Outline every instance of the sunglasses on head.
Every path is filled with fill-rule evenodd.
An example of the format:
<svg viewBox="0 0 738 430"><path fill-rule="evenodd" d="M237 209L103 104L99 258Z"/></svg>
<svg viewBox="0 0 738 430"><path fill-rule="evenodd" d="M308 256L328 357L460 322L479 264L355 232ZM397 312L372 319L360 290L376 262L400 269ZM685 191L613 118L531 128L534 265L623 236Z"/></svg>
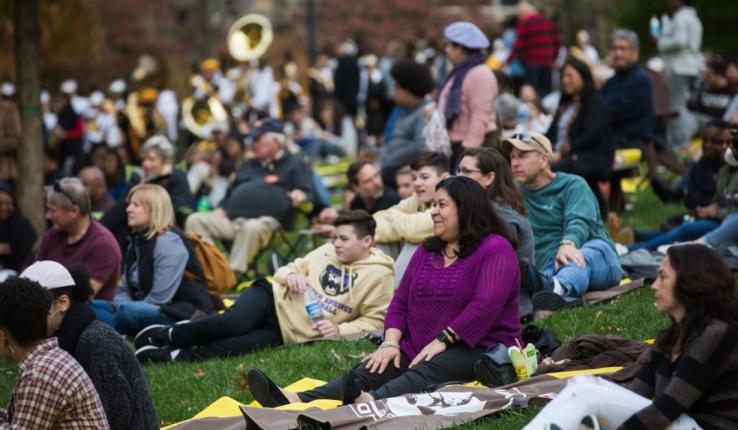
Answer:
<svg viewBox="0 0 738 430"><path fill-rule="evenodd" d="M545 145L543 144L539 141L533 136L527 133L516 133L511 136L511 140L512 139L520 140L526 143L534 143L538 145L544 152L548 152Z"/></svg>
<svg viewBox="0 0 738 430"><path fill-rule="evenodd" d="M53 189L54 191L63 195L74 205L76 204L74 199L73 199L69 193L68 193L62 188L60 180L56 180L53 184Z"/></svg>

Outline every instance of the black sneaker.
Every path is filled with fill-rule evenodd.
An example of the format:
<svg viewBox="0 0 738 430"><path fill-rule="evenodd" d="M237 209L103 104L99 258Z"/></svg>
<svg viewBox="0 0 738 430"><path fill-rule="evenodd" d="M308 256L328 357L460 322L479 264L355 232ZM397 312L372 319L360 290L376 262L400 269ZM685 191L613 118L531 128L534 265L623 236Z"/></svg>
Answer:
<svg viewBox="0 0 738 430"><path fill-rule="evenodd" d="M551 291L542 291L535 293L532 297L532 302L536 310L558 311L570 308L579 307L583 305L583 299L575 297L565 298Z"/></svg>
<svg viewBox="0 0 738 430"><path fill-rule="evenodd" d="M138 349L148 346L162 347L170 345L169 330L171 326L160 324L155 324L146 327L137 334L134 339L134 346Z"/></svg>
<svg viewBox="0 0 738 430"><path fill-rule="evenodd" d="M165 348L155 347L157 346L148 345L136 350L135 355L140 363L158 363L171 362L175 361L171 358L170 350Z"/></svg>

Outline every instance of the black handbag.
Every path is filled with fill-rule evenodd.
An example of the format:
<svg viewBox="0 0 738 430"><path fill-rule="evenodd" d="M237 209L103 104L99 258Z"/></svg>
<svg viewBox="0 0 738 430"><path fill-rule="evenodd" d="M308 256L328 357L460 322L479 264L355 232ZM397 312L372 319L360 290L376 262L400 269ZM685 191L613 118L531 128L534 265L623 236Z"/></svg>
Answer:
<svg viewBox="0 0 738 430"><path fill-rule="evenodd" d="M517 381L517 377L508 353L508 348L503 344L499 344L484 353L480 359L474 365L474 370L476 378L479 382L488 387L495 387L507 385Z"/></svg>

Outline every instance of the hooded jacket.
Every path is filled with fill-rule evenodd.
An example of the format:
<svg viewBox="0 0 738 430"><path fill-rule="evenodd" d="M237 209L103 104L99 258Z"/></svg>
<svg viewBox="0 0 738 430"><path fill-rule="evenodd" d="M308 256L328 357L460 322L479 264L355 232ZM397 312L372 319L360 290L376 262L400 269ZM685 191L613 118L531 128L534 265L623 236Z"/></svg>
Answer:
<svg viewBox="0 0 738 430"><path fill-rule="evenodd" d="M367 331L382 329L386 312L394 291L393 278L393 260L378 250L372 249L367 258L345 265L338 261L334 247L330 242L277 270L273 278L273 287L275 308L284 343L288 344L304 342L318 337L319 333L313 329L306 312L303 295L296 295L290 292L287 286L287 276L295 272L307 276L309 288L313 288L320 296L324 314L327 319L337 325L341 336Z"/></svg>
<svg viewBox="0 0 738 430"><path fill-rule="evenodd" d="M394 206L388 209L376 212L373 216L376 223L375 241L378 243L392 243L402 241L406 241L412 243L419 243L429 236L433 236L433 221L430 212L430 207L420 201L416 193L411 196L402 200Z"/></svg>

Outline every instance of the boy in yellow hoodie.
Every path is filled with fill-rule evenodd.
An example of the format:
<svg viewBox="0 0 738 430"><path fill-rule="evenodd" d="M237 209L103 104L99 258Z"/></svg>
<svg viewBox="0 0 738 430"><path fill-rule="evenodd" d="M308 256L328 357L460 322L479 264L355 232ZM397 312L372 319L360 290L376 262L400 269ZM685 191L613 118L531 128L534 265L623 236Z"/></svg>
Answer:
<svg viewBox="0 0 738 430"><path fill-rule="evenodd" d="M424 152L415 160L410 165L412 172L414 194L388 209L377 212L373 215L377 225L375 239L378 244L389 244L403 241L416 244L433 235L433 223L430 213L430 206L434 199L436 186L441 180L448 177L450 164L448 157L440 153L432 152Z"/></svg>
<svg viewBox="0 0 738 430"><path fill-rule="evenodd" d="M353 334L382 328L385 314L393 292L393 260L373 247L376 223L365 210L346 212L335 221L336 237L333 243L326 244L276 271L272 284L262 279L257 281L239 296L236 302L222 314L209 316L190 322L171 326L153 325L142 330L135 338L137 358L143 362L193 361L248 353L265 347L304 342L315 339ZM305 306L307 290L317 293L324 318L314 324L309 321Z"/></svg>

